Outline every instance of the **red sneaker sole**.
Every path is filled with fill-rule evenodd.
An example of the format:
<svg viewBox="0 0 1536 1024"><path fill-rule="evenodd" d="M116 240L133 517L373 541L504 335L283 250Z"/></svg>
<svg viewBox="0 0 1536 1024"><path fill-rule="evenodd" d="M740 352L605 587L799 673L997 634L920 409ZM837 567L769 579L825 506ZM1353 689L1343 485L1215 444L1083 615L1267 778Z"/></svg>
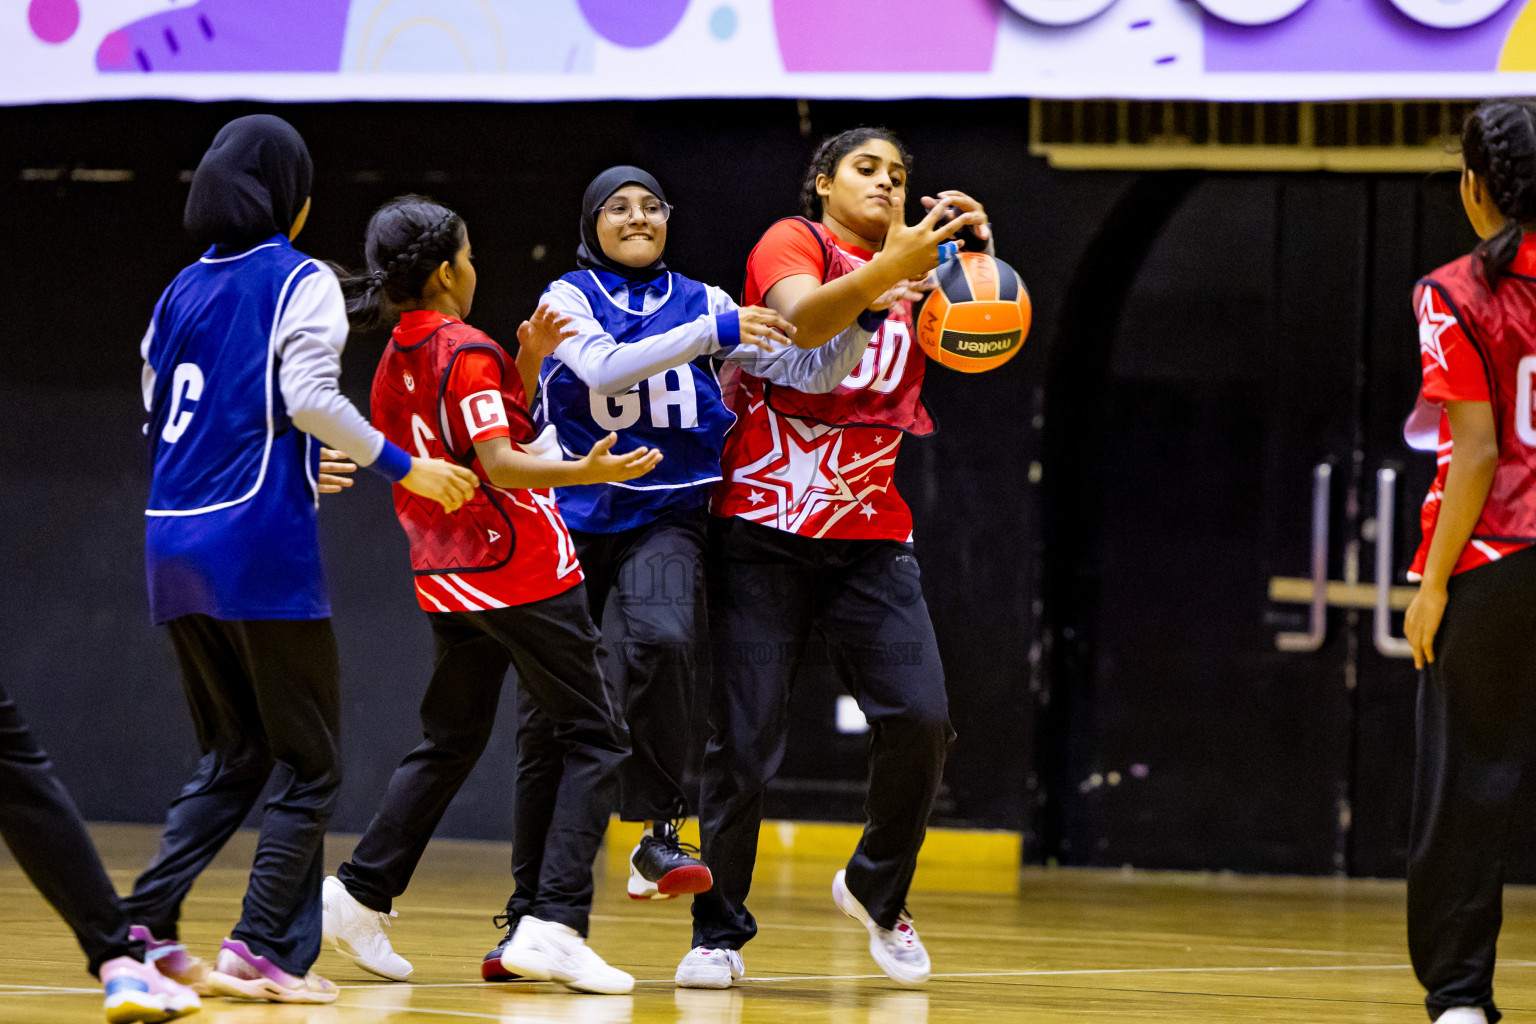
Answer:
<svg viewBox="0 0 1536 1024"><path fill-rule="evenodd" d="M495 955L489 955L483 960L481 969L482 979L487 982L512 982L529 980L522 976L507 971L501 964L499 951L493 951Z"/></svg>
<svg viewBox="0 0 1536 1024"><path fill-rule="evenodd" d="M706 892L712 888L712 875L707 866L699 865L677 868L663 876L657 883L658 893L668 897Z"/></svg>

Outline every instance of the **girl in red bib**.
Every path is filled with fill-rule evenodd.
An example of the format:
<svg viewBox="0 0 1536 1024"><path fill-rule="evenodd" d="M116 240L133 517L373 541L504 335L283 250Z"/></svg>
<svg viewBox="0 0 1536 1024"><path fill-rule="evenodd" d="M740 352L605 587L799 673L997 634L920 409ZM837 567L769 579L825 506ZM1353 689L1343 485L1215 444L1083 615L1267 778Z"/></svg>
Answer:
<svg viewBox="0 0 1536 1024"><path fill-rule="evenodd" d="M907 227L904 216L909 158L891 133L866 127L828 138L814 155L802 195L803 216L772 225L749 258L743 303L770 307L796 325L795 344L811 348L857 323L875 333L859 366L828 394L806 394L727 367L722 376L727 401L738 419L726 442L714 503L707 587L715 656L711 726L703 773L700 816L704 858L714 873L715 888L694 898L694 948L681 962L675 980L683 987L729 987L744 971L740 950L757 932L746 906L766 788L784 759L790 690L813 632L825 639L831 663L870 721L872 732L866 830L846 869L832 879L833 900L870 930L870 953L889 976L908 985L927 981L930 960L905 910L906 897L951 738L943 674L911 544L912 516L893 485L894 462L904 434L931 434L934 425L920 398L925 358L913 339L911 303L923 295L922 279L939 264L939 244L969 226L986 238L986 216L975 199L952 191L924 201L931 209L919 225Z"/></svg>
<svg viewBox="0 0 1536 1024"><path fill-rule="evenodd" d="M503 942L481 968L500 977L521 976L595 993L628 993L634 979L606 964L585 943L593 889L592 866L617 799L615 771L627 752L627 736L607 694L597 660L598 633L589 615L579 564L550 487L636 479L656 465L661 455L643 447L619 456L608 454L615 436L600 439L583 459L562 462L551 439L537 439L524 397L540 362L561 340L564 321L543 309L517 331L522 345L515 365L492 339L465 323L477 284L467 230L459 215L422 197L406 196L384 205L370 221L365 249L370 272L347 282L348 308L356 323L377 322L382 306L400 317L376 373L371 396L371 416L383 434L404 448L467 465L482 481L471 500L452 515L396 487L395 511L410 541L416 595L434 630L437 661L420 710L426 739L397 768L380 808L349 860L324 885L324 934L343 955L379 976L404 981L413 971L385 936L393 898L402 894L441 816L489 741L505 671L515 665L521 695L554 723L554 740L520 751L513 849L518 911Z"/></svg>
<svg viewBox="0 0 1536 1024"><path fill-rule="evenodd" d="M1505 853L1520 783L1535 767L1530 738L1536 730L1536 475L1536 238L1536 153L1536 106L1528 101L1493 101L1471 113L1464 128L1461 194L1468 217L1482 240L1475 252L1429 274L1414 290L1424 380L1418 408L1409 422L1409 443L1439 452L1439 471L1422 511L1424 538L1409 574L1422 584L1407 613L1405 631L1421 673L1418 703L1417 748L1408 869L1409 949L1431 1019L1447 1024L1483 1024L1499 1020L1492 991Z"/></svg>

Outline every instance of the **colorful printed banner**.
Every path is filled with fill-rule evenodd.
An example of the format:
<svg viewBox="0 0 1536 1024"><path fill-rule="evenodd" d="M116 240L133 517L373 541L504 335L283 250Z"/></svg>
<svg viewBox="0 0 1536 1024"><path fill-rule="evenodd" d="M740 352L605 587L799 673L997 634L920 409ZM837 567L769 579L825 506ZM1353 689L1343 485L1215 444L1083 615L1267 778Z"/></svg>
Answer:
<svg viewBox="0 0 1536 1024"><path fill-rule="evenodd" d="M115 98L322 100L369 99L546 100L699 97L885 98L1022 96L1059 98L1284 99L1450 98L1536 93L1536 0L57 0L8 0L0 17L0 104Z"/></svg>

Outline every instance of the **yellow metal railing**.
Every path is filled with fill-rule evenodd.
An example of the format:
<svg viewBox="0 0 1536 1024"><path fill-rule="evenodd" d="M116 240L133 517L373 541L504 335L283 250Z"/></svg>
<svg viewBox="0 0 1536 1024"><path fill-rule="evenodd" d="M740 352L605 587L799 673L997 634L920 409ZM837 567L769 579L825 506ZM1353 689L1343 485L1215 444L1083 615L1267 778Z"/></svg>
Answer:
<svg viewBox="0 0 1536 1024"><path fill-rule="evenodd" d="M1033 100L1030 107L1030 152L1063 169L1327 170L1345 172L1427 172L1457 169L1460 126L1474 103L1463 101L1320 103L1221 103L1198 101L1073 101Z"/></svg>

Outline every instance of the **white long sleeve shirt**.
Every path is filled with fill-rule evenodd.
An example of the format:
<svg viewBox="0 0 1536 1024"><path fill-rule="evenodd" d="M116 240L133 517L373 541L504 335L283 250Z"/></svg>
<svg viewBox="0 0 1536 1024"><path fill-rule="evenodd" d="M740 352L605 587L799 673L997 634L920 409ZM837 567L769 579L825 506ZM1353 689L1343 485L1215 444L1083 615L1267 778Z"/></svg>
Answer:
<svg viewBox="0 0 1536 1024"><path fill-rule="evenodd" d="M829 393L857 367L873 334L855 324L825 344L813 349L801 349L789 343L768 352L750 345L721 346L716 317L740 307L718 287L706 286L710 311L688 323L635 342L619 343L600 325L582 291L564 280L553 281L539 301L571 319L577 334L556 347L554 355L591 388L603 395L621 395L643 380L704 355L715 355L739 365L743 371L771 382L809 393ZM631 289L628 282L621 282L607 295L621 308L630 309ZM655 289L648 288L639 313L650 313L667 299Z"/></svg>
<svg viewBox="0 0 1536 1024"><path fill-rule="evenodd" d="M304 277L293 288L274 330L279 387L288 415L295 426L331 447L343 451L360 466L369 466L378 458L386 439L338 389L341 360L349 330L344 298L334 273L322 264L319 272ZM151 413L156 375L148 360L156 328L152 322L141 344L141 356L146 360L140 377L146 411Z"/></svg>

